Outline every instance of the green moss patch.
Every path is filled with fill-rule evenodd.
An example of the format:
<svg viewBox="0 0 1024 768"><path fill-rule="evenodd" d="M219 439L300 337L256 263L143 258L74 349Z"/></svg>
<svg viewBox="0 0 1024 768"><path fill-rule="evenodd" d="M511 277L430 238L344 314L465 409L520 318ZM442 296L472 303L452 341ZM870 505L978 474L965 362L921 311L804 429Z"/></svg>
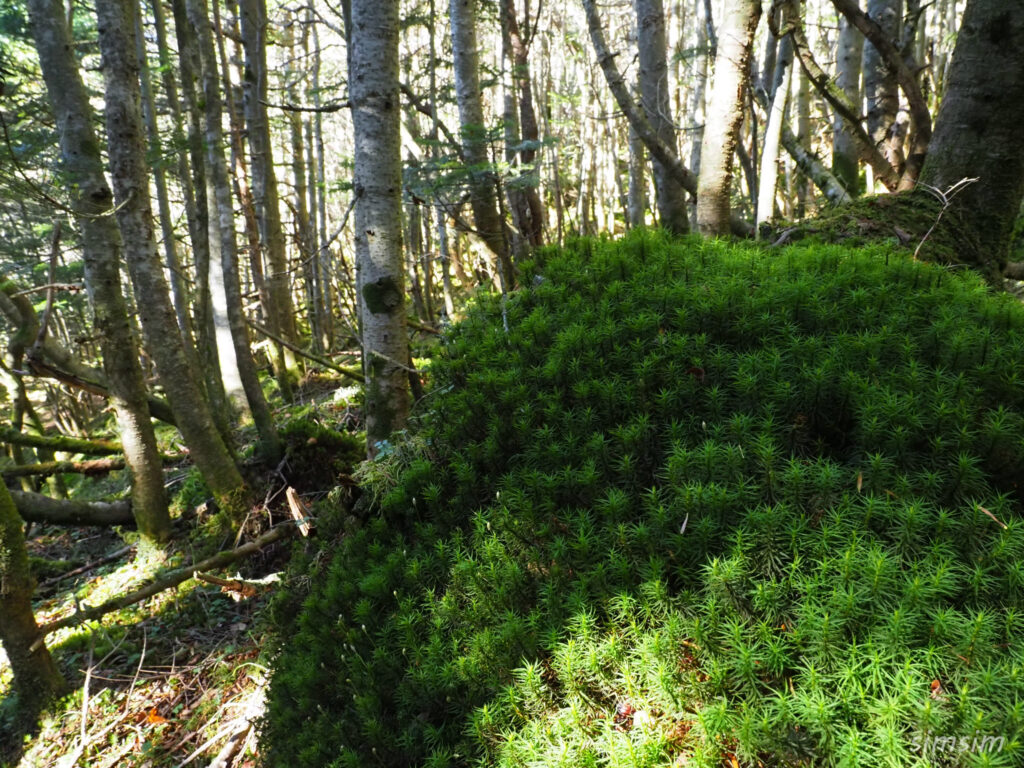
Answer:
<svg viewBox="0 0 1024 768"><path fill-rule="evenodd" d="M502 302L486 299L445 337L443 353L432 369L431 409L415 420L407 440L362 472L374 503L361 522L339 526L324 557L308 559L308 593L299 609L279 613L279 650L261 735L269 766L623 766L1020 764L1024 714L1024 511L1019 485L1024 466L1024 310L1007 296L991 296L981 280L874 248L822 246L767 250L639 233L620 243L583 240L523 268L525 288ZM960 737L994 739L957 753Z"/></svg>

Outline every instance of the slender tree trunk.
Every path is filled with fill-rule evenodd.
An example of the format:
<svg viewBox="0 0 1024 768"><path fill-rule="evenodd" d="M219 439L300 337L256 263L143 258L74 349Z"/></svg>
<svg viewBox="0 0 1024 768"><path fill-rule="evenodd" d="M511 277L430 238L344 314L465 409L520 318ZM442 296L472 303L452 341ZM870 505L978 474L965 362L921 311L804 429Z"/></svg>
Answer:
<svg viewBox="0 0 1024 768"><path fill-rule="evenodd" d="M523 233L532 248L542 246L544 213L540 198L536 165L539 130L534 101L529 55L529 48L534 32L530 27L531 13L529 0L524 0L524 22L520 24L516 11L514 0L503 0L503 8L508 28L512 54L513 76L516 89L518 107L520 148L518 152L522 190L526 205L526 214L522 226Z"/></svg>
<svg viewBox="0 0 1024 768"><path fill-rule="evenodd" d="M760 167L756 214L756 235L760 237L760 226L773 218L774 212L782 129L785 122L786 105L789 97L793 52L791 39L787 36L779 40L774 70L770 78L765 77L769 82L770 109L766 127Z"/></svg>
<svg viewBox="0 0 1024 768"><path fill-rule="evenodd" d="M352 0L350 91L355 141L355 228L359 296L363 320L363 357L366 386L367 448L371 457L377 453L382 442L405 423L410 408L408 382L405 367L409 354L405 323L405 293L403 285L401 219L401 152L398 65L399 0Z"/></svg>
<svg viewBox="0 0 1024 768"><path fill-rule="evenodd" d="M259 437L261 452L268 461L276 461L280 454L280 444L269 408L262 390L251 351L247 326L243 312L234 221L234 211L224 151L221 101L213 39L205 0L191 0L188 7L191 24L198 37L205 109L206 153L208 176L213 188L208 190L217 212L216 231L226 303L225 310L242 385Z"/></svg>
<svg viewBox="0 0 1024 768"><path fill-rule="evenodd" d="M837 47L837 63L836 84L846 96L851 104L858 105L862 104L860 83L864 36L840 13L839 20L840 25ZM851 194L855 194L859 187L859 156L858 145L847 121L837 112L833 119L833 137L832 170L835 175Z"/></svg>
<svg viewBox="0 0 1024 768"><path fill-rule="evenodd" d="M639 54L639 71L638 82L642 106L649 122L661 141L678 154L675 130L669 98L670 86L668 79L665 16L661 0L634 0ZM674 234L686 234L689 230L686 203L686 191L670 170L656 158L652 158L657 209L661 226Z"/></svg>
<svg viewBox="0 0 1024 768"><path fill-rule="evenodd" d="M496 181L488 151L488 141L482 106L476 26L476 0L450 0L450 18L456 94L462 135L462 154L469 178L470 198L476 230L483 241L498 259L503 290L510 290L514 282L514 271L505 234L505 226L499 211L496 190Z"/></svg>
<svg viewBox="0 0 1024 768"><path fill-rule="evenodd" d="M130 0L98 0L96 9L105 80L106 121L112 177L117 208L117 219L125 244L126 260L137 300L139 315L148 350L154 361L185 441L208 485L224 504L237 506L244 483L213 420L208 400L189 370L155 243L139 102L139 92L132 19L134 7Z"/></svg>
<svg viewBox="0 0 1024 768"><path fill-rule="evenodd" d="M97 139L92 126L92 109L76 62L62 6L55 0L31 0L28 6L40 61L57 124L64 171L82 235L84 273L93 311L94 327L101 340L103 364L128 464L133 475L132 494L140 532L152 542L163 541L170 533L170 523L161 467L147 403L145 385L121 287L121 235L113 218L107 214L115 201L105 177ZM134 33L125 39L128 57L135 56ZM148 182L143 193L148 206ZM173 332L181 345L175 324Z"/></svg>
<svg viewBox="0 0 1024 768"><path fill-rule="evenodd" d="M33 718L42 707L66 691L66 684L47 648L42 644L34 652L31 647L39 637L39 629L34 616L32 604L35 582L30 570L24 535L24 524L4 483L0 480L0 550L4 555L0 560L0 638L14 677L14 686L19 698L19 709L26 718ZM64 18L62 13L59 20L64 24Z"/></svg>
<svg viewBox="0 0 1024 768"><path fill-rule="evenodd" d="M744 97L750 73L749 64L753 38L761 12L761 0L738 0L726 4L726 11L717 31L717 47L711 93L704 124L713 130L706 130L703 137L697 199L697 225L702 235L715 236L728 234L730 230L730 198L732 178L732 158L736 150L743 113Z"/></svg>
<svg viewBox="0 0 1024 768"><path fill-rule="evenodd" d="M153 161L150 167L157 196L157 203L165 263L169 279L175 313L190 368L194 376L198 373L199 365L194 344L189 306L189 299L178 254L163 158L163 150L158 127L152 81L140 14L136 11L134 18L142 102L142 112L147 134L149 154Z"/></svg>
<svg viewBox="0 0 1024 768"><path fill-rule="evenodd" d="M226 388L241 389L232 347L219 340L214 305L214 293L211 287L210 215L199 98L196 90L200 67L196 41L188 21L185 0L172 0L183 96L188 119L188 155L180 151L178 170L185 197L194 262L195 296L195 324L198 356L215 421L226 443L230 448L230 424L234 413ZM160 44L161 62L166 91L173 110L178 99L174 98L174 81L165 42ZM158 42L161 38L162 11L154 13L157 20ZM176 133L176 146L184 145ZM153 0L154 7L161 4L161 0ZM217 295L223 297L221 288Z"/></svg>
<svg viewBox="0 0 1024 768"><path fill-rule="evenodd" d="M316 182L310 186L316 192L316 200L320 277L322 296L322 315L321 326L324 335L323 346L326 351L333 347L334 329L334 320L333 316L334 298L332 287L333 268L332 257L327 232L326 181L326 166L321 112L317 111L313 117L313 130L316 160ZM321 61L321 49L317 24L312 23L312 8L309 17L313 46L312 89L314 107L321 107L320 79Z"/></svg>
<svg viewBox="0 0 1024 768"><path fill-rule="evenodd" d="M253 200L259 217L260 234L267 265L266 281L271 304L267 312L270 328L292 343L298 341L292 304L284 234L280 215L276 175L266 107L268 83L266 49L267 10L265 0L239 0L242 40L245 53L243 92L251 162ZM275 365L278 381L286 401L291 399L291 378L298 376L298 361L293 352L279 346Z"/></svg>
<svg viewBox="0 0 1024 768"><path fill-rule="evenodd" d="M979 242L979 252L991 272L1006 264L1009 236L1024 194L1024 153L1020 148L1020 126L1024 124L1024 4L993 0L968 0L950 67L947 87L920 180L943 192L964 179L978 179L957 194L952 205Z"/></svg>

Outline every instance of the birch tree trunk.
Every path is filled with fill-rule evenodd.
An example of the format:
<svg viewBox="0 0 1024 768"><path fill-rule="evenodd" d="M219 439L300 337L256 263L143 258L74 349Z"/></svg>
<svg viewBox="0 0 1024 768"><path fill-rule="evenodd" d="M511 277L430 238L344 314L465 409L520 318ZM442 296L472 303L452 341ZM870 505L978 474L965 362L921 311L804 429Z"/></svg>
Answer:
<svg viewBox="0 0 1024 768"><path fill-rule="evenodd" d="M642 105L650 123L661 141L678 153L675 128L669 98L665 20L662 0L634 0L639 54L639 71L638 82ZM669 169L654 157L652 161L656 200L661 226L674 234L686 234L689 230L686 203L686 191Z"/></svg>
<svg viewBox="0 0 1024 768"><path fill-rule="evenodd" d="M510 290L514 282L514 271L505 235L505 228L498 206L495 175L488 154L488 141L482 105L476 26L476 0L450 0L450 18L455 86L462 136L462 158L467 168L471 204L476 230L483 241L498 259L503 290Z"/></svg>
<svg viewBox="0 0 1024 768"><path fill-rule="evenodd" d="M355 211L355 232L359 298L363 320L363 361L366 380L366 410L367 450L371 457L377 453L382 442L405 423L410 407L406 364L409 354L405 322L405 293L403 283L401 219L401 151L398 64L399 0L353 0L349 83L355 142L354 191L357 197Z"/></svg>
<svg viewBox="0 0 1024 768"><path fill-rule="evenodd" d="M36 582L31 574L24 536L24 523L19 515L6 485L0 479L0 551L5 555L0 561L0 638L14 677L14 687L19 697L19 708L27 718L34 717L41 707L56 698L66 690L66 684L46 646L42 644L33 652L32 647L40 633L33 613L32 600Z"/></svg>
<svg viewBox="0 0 1024 768"><path fill-rule="evenodd" d="M101 341L103 364L127 462L131 471L133 507L141 533L154 543L165 539L171 531L162 471L148 408L145 385L121 287L121 234L109 212L114 202L103 168L99 143L92 126L93 111L73 53L72 41L60 0L30 0L28 6L41 67L57 125L64 174L82 236L83 263L85 279L93 312L93 325ZM124 42L132 44L125 55L134 56L134 34ZM181 345L172 313L173 332ZM148 202L148 182L145 189Z"/></svg>
<svg viewBox="0 0 1024 768"><path fill-rule="evenodd" d="M837 48L836 83L851 104L858 105L862 104L860 83L864 36L840 13L839 18L840 27ZM834 174L851 194L855 194L859 186L859 155L857 143L848 123L840 114L836 113L833 119L833 138L832 169Z"/></svg>
<svg viewBox="0 0 1024 768"><path fill-rule="evenodd" d="M717 46L711 92L706 112L705 125L712 130L705 130L702 141L697 200L697 226L702 235L721 236L730 232L730 195L733 172L732 159L736 150L743 113L744 96L750 74L749 65L753 38L761 13L761 0L736 0L726 4L726 10L717 32Z"/></svg>

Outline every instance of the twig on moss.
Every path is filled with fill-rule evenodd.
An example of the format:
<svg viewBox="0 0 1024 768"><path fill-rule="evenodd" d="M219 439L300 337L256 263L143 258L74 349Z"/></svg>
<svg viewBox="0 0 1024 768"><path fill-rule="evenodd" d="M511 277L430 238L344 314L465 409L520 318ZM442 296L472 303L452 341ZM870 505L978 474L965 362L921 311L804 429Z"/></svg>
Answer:
<svg viewBox="0 0 1024 768"><path fill-rule="evenodd" d="M936 219L917 246L912 257L917 260L920 251L938 225L953 199L968 186L978 181L979 177L969 178L965 177L948 188L944 191L922 182L918 181L917 185L923 187L928 191L941 203L942 207Z"/></svg>

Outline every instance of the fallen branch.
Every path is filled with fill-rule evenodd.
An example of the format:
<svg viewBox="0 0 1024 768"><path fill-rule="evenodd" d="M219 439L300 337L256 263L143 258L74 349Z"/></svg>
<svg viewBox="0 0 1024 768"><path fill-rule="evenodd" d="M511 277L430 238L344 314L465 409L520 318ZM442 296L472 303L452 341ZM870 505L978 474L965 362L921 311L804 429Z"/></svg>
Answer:
<svg viewBox="0 0 1024 768"><path fill-rule="evenodd" d="M218 569L254 554L270 544L293 535L295 528L293 524L285 523L270 530L255 540L242 545L234 549L221 552L198 563L170 571L151 583L133 592L107 601L97 606L87 607L71 615L44 625L39 628L39 635L31 647L33 653L42 646L46 636L60 629L75 626L88 621L97 619L109 613L137 603L168 589L175 587L193 577L196 572Z"/></svg>
<svg viewBox="0 0 1024 768"><path fill-rule="evenodd" d="M40 590L58 583L64 580L90 571L121 558L134 550L135 545L130 545L119 549L93 562L79 567L67 572L41 582L38 586Z"/></svg>
<svg viewBox="0 0 1024 768"><path fill-rule="evenodd" d="M251 320L247 320L250 327L273 341L310 360L360 382L364 382L365 378L361 371L337 365L325 358L307 351L296 345L280 337L256 322Z"/></svg>
<svg viewBox="0 0 1024 768"><path fill-rule="evenodd" d="M124 469L126 461L122 458L108 458L82 461L56 461L10 466L3 468L1 473L5 480L29 476L46 477L55 474L72 473L90 476L106 474L112 471Z"/></svg>
<svg viewBox="0 0 1024 768"><path fill-rule="evenodd" d="M280 574L275 573L258 580L247 580L240 577L225 579L197 571L194 576L199 581L221 587L223 592L230 593L236 600L241 598L254 596L269 589L272 584L280 583Z"/></svg>
<svg viewBox="0 0 1024 768"><path fill-rule="evenodd" d="M134 527L135 522L129 501L97 502L59 500L37 493L10 490L10 492L20 516L26 521L53 525L98 526L126 525Z"/></svg>

